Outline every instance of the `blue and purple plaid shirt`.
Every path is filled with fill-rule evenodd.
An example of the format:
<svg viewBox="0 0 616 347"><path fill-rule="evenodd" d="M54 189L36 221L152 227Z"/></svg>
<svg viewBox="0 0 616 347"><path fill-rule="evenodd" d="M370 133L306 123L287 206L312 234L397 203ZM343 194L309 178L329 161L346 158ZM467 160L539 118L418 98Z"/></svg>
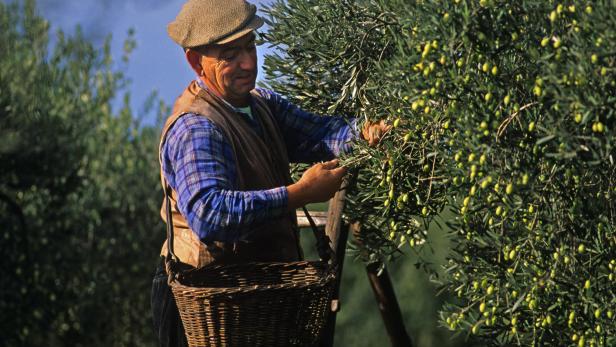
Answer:
<svg viewBox="0 0 616 347"><path fill-rule="evenodd" d="M169 131L162 149L162 169L169 184L178 194L178 207L192 229L202 240L231 242L240 239L252 226L273 218L281 216L287 211L288 193L284 186L266 190L252 191L238 191L236 185L237 171L230 144L219 129L206 117L189 113L179 118ZM276 93L266 89L257 89L258 93L263 97L279 124L291 162L311 163L317 161L332 159L343 153L350 153L353 140L358 136L354 121L349 124L341 117L324 117L303 111ZM256 130L260 131L257 124L246 114L235 108L239 116L248 117Z"/></svg>

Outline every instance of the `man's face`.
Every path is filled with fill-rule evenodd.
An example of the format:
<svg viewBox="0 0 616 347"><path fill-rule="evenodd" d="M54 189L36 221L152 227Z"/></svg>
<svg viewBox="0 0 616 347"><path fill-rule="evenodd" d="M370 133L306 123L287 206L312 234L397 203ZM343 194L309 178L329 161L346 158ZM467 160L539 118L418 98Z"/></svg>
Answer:
<svg viewBox="0 0 616 347"><path fill-rule="evenodd" d="M257 59L254 33L250 33L228 43L209 47L203 52L203 56L201 64L204 72L205 81L209 88L213 88L225 99L233 104L242 104L246 102L250 91L254 88L258 70L257 63Z"/></svg>

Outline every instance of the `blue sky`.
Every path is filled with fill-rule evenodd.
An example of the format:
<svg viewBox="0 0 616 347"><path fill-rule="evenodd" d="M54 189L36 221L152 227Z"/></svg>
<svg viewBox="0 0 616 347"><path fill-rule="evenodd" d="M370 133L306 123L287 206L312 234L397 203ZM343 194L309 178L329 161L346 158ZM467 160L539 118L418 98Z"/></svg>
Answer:
<svg viewBox="0 0 616 347"><path fill-rule="evenodd" d="M52 32L60 28L67 32L72 32L77 25L81 26L87 38L100 47L106 35L113 34L112 53L118 63L122 54L122 45L129 29L134 27L137 47L132 54L126 72L127 76L130 80L131 103L133 110L139 112L146 98L152 90L157 90L160 97L170 105L194 76L184 59L182 50L167 36L166 25L174 19L185 0L38 0L37 4L41 15L48 19L52 25ZM263 64L263 55L268 48L264 45L259 47L259 63ZM271 0L248 0L259 7L266 3L271 3ZM260 68L258 79L262 78L263 74Z"/></svg>

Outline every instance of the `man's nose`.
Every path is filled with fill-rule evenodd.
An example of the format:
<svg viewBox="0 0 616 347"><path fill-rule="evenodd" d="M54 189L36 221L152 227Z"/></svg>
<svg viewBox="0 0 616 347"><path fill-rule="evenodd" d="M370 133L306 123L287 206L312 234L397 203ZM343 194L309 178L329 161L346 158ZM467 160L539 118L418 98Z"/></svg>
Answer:
<svg viewBox="0 0 616 347"><path fill-rule="evenodd" d="M242 70L254 70L256 67L257 63L257 59L256 50L252 49L254 50L243 50L240 59L239 63Z"/></svg>

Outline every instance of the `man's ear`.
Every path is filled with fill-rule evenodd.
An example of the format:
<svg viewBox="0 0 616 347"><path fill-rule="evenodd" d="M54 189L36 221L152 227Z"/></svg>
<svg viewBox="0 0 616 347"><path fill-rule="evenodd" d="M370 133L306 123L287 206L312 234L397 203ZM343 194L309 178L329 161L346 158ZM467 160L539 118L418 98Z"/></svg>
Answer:
<svg viewBox="0 0 616 347"><path fill-rule="evenodd" d="M187 61L193 70L198 76L202 76L204 73L201 63L201 59L202 55L196 51L189 48L185 50L185 54Z"/></svg>

